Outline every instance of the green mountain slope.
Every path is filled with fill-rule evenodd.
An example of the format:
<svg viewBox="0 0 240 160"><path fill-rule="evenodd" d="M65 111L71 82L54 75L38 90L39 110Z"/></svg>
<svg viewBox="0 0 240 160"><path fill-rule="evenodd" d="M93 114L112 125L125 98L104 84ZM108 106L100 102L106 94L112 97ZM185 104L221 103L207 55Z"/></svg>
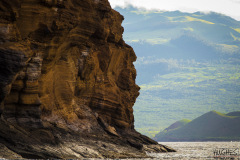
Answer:
<svg viewBox="0 0 240 160"><path fill-rule="evenodd" d="M185 125L190 122L192 121L187 119L183 119L181 120L176 122L169 126L168 128L164 129L163 133L164 132L168 132L168 131L183 127Z"/></svg>
<svg viewBox="0 0 240 160"><path fill-rule="evenodd" d="M193 119L203 114L212 110L217 110L224 113L235 111L240 109L240 22L222 14L214 13L205 14L200 12L192 13L184 13L177 11L172 12L150 11L139 10L133 7L129 7L124 9L116 8L125 18L123 25L125 29L124 34L124 38L134 49L138 58L135 64L137 71L137 84L141 86L140 95L134 107L135 123L136 129L142 133L152 137L160 130L162 130L171 124L182 118Z"/></svg>
<svg viewBox="0 0 240 160"><path fill-rule="evenodd" d="M240 111L235 111L237 112L231 112L225 115L230 116L240 116Z"/></svg>
<svg viewBox="0 0 240 160"><path fill-rule="evenodd" d="M193 120L185 125L182 126L175 129L169 130L165 130L156 135L154 139L158 141L210 141L208 140L221 141L229 140L231 141L240 140L240 116L229 116L229 114L223 114L219 112L213 111L211 111ZM235 115L239 115L239 111L238 113L233 112L230 114Z"/></svg>
<svg viewBox="0 0 240 160"><path fill-rule="evenodd" d="M227 16L215 13L206 14L198 12L192 14L190 13L183 13L178 11L172 12L143 11L135 8L130 7L125 9L117 8L115 9L125 16L125 20L123 23L125 29L124 38L127 42L140 42L144 40L149 43L154 44L167 44L170 40L175 39L180 36L187 33L193 35L197 38L201 39L215 46L216 45L224 44L233 45L233 44L238 45L240 44L239 38L240 36L239 29L240 27L239 22Z"/></svg>

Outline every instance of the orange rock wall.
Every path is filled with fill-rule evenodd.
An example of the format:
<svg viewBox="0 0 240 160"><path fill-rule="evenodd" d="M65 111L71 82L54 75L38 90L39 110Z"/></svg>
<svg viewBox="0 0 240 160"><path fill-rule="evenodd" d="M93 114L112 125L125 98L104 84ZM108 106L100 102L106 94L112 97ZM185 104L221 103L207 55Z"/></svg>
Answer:
<svg viewBox="0 0 240 160"><path fill-rule="evenodd" d="M99 126L99 122L108 128L134 129L134 124L133 110L132 108L139 93L139 87L135 84L136 72L133 63L136 59L135 53L131 47L126 44L122 38L123 29L121 25L123 18L118 12L112 10L107 0L7 0L0 0L0 60L1 64L0 69L0 97L1 107L0 112L7 121L30 127L43 127L49 123L58 125L58 127L90 131Z"/></svg>

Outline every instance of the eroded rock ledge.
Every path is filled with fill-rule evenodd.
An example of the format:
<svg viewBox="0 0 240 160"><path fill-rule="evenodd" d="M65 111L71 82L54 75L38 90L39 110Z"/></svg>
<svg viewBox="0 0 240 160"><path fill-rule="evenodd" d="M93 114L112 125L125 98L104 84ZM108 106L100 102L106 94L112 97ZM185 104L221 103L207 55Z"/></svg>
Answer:
<svg viewBox="0 0 240 160"><path fill-rule="evenodd" d="M154 141L136 132L134 128L133 106L138 95L139 87L135 84L136 72L133 63L136 59L133 49L125 43L122 37L123 29L121 25L123 18L118 12L112 10L107 0L0 0L0 113L1 117L0 124L0 158L80 158L94 157L103 158L146 157L145 151L165 152L173 150L165 146L159 145Z"/></svg>

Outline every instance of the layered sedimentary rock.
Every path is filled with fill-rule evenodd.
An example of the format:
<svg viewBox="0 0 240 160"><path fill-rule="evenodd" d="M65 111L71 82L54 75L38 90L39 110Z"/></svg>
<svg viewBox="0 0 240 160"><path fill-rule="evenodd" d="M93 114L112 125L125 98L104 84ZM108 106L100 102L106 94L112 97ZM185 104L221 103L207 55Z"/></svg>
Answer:
<svg viewBox="0 0 240 160"><path fill-rule="evenodd" d="M18 155L27 158L70 158L93 157L106 157L105 153L113 157L132 157L145 156L144 150L171 151L171 149L163 146L153 146L157 143L138 133L134 130L133 106L138 95L139 87L135 84L136 72L133 63L136 59L133 49L125 43L122 37L123 29L121 25L123 18L118 12L112 10L107 0L0 0L0 101L1 105L0 109L1 121L0 142L3 148L7 147Z"/></svg>

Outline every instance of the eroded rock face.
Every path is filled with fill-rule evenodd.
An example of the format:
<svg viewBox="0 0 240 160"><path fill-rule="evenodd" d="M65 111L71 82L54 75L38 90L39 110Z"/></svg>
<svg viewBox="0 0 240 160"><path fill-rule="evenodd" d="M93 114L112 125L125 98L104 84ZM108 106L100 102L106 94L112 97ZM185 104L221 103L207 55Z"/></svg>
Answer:
<svg viewBox="0 0 240 160"><path fill-rule="evenodd" d="M99 117L111 126L126 129L133 128L133 118L132 107L138 94L139 87L135 83L136 72L133 63L136 59L135 53L132 48L125 44L122 38L123 29L121 25L123 18L119 13L111 9L108 1L104 0L93 1L87 0L82 1L78 0L66 1L45 1L29 0L9 2L7 1L1 1L1 60L1 93L3 115L6 120L24 125L35 124L35 128L41 126L41 120L46 120L55 123L78 124L75 129L84 129L91 130L91 127L98 124L96 119ZM92 124L95 118L96 124L85 125L89 120ZM80 125L84 120L84 126ZM59 123L56 119L63 121Z"/></svg>
<svg viewBox="0 0 240 160"><path fill-rule="evenodd" d="M0 0L0 101L1 103L0 112L3 123L7 125L4 129L9 131L14 128L8 126L14 126L15 129L20 127L20 132L15 133L19 136L19 142L23 131L37 137L39 130L43 130L49 135L53 136L53 143L56 144L56 134L58 134L58 141L61 141L61 130L78 135L78 133L85 133L98 136L101 135L111 136L131 146L142 150L141 143L150 144L156 143L145 137L139 138L133 138L141 136L134 129L134 120L132 108L139 93L139 87L135 84L136 72L133 63L136 59L133 49L124 42L122 38L123 29L121 25L123 18L118 12L112 10L107 0L4 0ZM6 135L2 130L0 142L5 143ZM131 138L121 138L123 135L133 137ZM11 144L6 143L7 147L11 149ZM65 156L54 156L60 158L68 158ZM46 155L39 156L46 159ZM23 157L28 154L22 154ZM19 152L16 148L15 152ZM24 145L24 138L22 138Z"/></svg>

